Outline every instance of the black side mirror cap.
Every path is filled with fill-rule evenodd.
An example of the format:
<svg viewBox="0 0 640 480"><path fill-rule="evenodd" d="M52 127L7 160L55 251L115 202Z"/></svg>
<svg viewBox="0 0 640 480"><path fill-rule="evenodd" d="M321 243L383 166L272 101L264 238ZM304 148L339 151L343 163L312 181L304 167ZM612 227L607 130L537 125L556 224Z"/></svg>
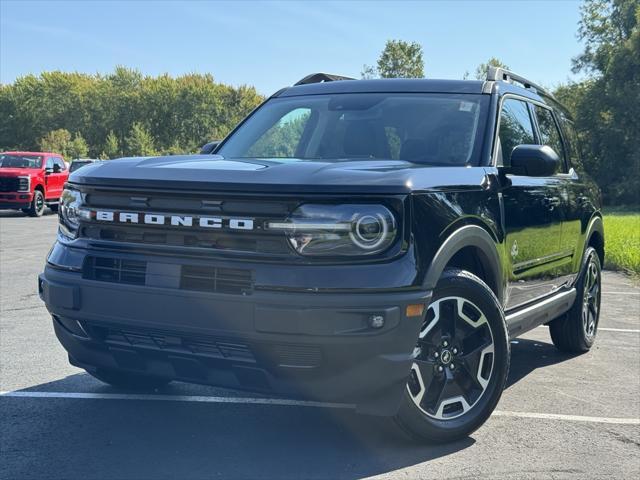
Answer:
<svg viewBox="0 0 640 480"><path fill-rule="evenodd" d="M59 165L55 164L54 163L53 170L52 168L53 173L60 173L61 171L61 167Z"/></svg>
<svg viewBox="0 0 640 480"><path fill-rule="evenodd" d="M560 158L556 152L551 147L544 145L518 145L513 150L510 157L510 165L509 172L518 175L523 175L535 177L541 177L550 176L558 171L561 163Z"/></svg>

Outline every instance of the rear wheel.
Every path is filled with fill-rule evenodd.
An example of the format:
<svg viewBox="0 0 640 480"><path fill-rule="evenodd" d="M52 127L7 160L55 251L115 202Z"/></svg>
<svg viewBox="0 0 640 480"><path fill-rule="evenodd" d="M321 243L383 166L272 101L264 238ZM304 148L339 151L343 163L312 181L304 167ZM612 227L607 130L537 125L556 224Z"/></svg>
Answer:
<svg viewBox="0 0 640 480"><path fill-rule="evenodd" d="M35 190L33 198L30 206L28 210L28 214L33 217L39 217L43 214L45 207L45 203L44 194L39 190Z"/></svg>
<svg viewBox="0 0 640 480"><path fill-rule="evenodd" d="M469 272L458 270L447 270L436 287L414 350L414 360L401 406L395 420L403 429L416 438L432 442L452 441L467 436L483 424L497 405L506 381L509 366L510 354L507 330L502 310L496 297L486 284Z"/></svg>
<svg viewBox="0 0 640 480"><path fill-rule="evenodd" d="M572 308L564 315L549 324L550 335L554 344L559 350L568 352L579 353L589 351L595 340L599 320L601 296L601 265L599 256L594 248L588 247L585 253L585 261L576 286L577 294Z"/></svg>
<svg viewBox="0 0 640 480"><path fill-rule="evenodd" d="M162 377L157 377L105 369L97 369L95 370L87 370L88 373L95 378L114 387L135 390L153 390L164 386L171 382L170 380Z"/></svg>

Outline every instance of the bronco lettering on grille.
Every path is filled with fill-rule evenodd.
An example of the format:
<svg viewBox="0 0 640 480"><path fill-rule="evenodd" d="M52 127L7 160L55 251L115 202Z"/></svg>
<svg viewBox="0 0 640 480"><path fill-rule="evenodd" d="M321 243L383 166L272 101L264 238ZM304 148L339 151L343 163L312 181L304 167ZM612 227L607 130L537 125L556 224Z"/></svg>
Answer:
<svg viewBox="0 0 640 480"><path fill-rule="evenodd" d="M211 216L169 215L164 214L131 212L119 211L121 212L96 210L92 212L91 217L100 222L110 222L124 224L135 224L184 227L188 228L193 227L219 229L225 228L236 230L253 230L254 226L254 220L245 218L232 218Z"/></svg>

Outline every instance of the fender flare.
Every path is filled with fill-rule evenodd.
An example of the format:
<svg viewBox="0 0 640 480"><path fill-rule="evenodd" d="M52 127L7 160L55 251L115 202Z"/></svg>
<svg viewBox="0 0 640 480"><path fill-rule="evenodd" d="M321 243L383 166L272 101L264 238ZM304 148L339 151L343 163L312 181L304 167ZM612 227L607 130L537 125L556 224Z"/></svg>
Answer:
<svg viewBox="0 0 640 480"><path fill-rule="evenodd" d="M582 257L583 257L586 250L589 244L591 238L595 232L599 233L602 238L603 244L603 255L605 250L604 245L606 244L605 240L603 218L599 215L595 213L589 222L584 239L585 239L582 251ZM582 263L582 258L581 259L580 265Z"/></svg>
<svg viewBox="0 0 640 480"><path fill-rule="evenodd" d="M466 225L453 232L442 244L434 256L424 278L423 285L428 290L434 289L446 266L456 253L466 247L478 248L484 255L481 261L486 274L491 276L493 283L497 288L495 293L502 304L504 295L504 282L502 272L502 263L496 246L496 242L486 230L476 225Z"/></svg>

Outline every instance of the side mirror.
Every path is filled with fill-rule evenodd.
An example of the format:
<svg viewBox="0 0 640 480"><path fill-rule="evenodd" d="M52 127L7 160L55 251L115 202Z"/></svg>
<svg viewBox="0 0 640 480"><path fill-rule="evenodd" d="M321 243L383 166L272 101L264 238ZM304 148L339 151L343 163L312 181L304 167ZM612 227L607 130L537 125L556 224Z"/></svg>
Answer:
<svg viewBox="0 0 640 480"><path fill-rule="evenodd" d="M61 168L59 164L54 164L53 169L52 168L53 173L59 173L61 170Z"/></svg>
<svg viewBox="0 0 640 480"><path fill-rule="evenodd" d="M553 175L559 168L561 162L559 156L551 147L544 145L518 145L513 149L510 159L510 173L535 177L543 177Z"/></svg>
<svg viewBox="0 0 640 480"><path fill-rule="evenodd" d="M200 154L212 154L221 142L219 141L213 141L204 145L201 149Z"/></svg>

